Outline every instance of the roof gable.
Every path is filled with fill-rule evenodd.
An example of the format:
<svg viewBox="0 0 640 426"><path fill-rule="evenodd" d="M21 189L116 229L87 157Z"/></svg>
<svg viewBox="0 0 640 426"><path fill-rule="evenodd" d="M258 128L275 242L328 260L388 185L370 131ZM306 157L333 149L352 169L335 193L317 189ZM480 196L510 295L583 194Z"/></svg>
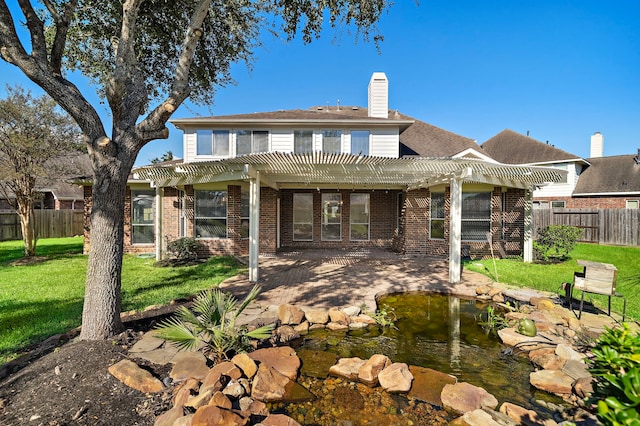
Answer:
<svg viewBox="0 0 640 426"><path fill-rule="evenodd" d="M535 164L568 161L583 161L580 157L562 150L550 145L508 129L506 129L489 139L481 145L484 151L493 158L501 163L510 164Z"/></svg>

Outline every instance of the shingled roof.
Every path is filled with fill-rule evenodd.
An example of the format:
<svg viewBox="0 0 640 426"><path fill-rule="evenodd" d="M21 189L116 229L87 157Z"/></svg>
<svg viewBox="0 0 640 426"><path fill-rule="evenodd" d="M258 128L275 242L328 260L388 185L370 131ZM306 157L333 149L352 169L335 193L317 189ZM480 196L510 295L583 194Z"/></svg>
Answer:
<svg viewBox="0 0 640 426"><path fill-rule="evenodd" d="M225 123L279 125L286 125L310 123L340 123L365 124L377 126L397 126L400 130L400 156L413 155L428 157L449 157L471 148L481 152L480 146L472 139L461 136L429 124L394 110L390 110L387 118L369 117L367 108L356 106L315 106L306 110L297 109L254 113L170 120L173 124L180 128L202 124L221 124Z"/></svg>
<svg viewBox="0 0 640 426"><path fill-rule="evenodd" d="M592 158L586 159L591 165L584 170L581 174L573 194L575 196L580 196L610 194L640 194L640 166L637 162L638 155L620 155L614 156Z"/></svg>
<svg viewBox="0 0 640 426"><path fill-rule="evenodd" d="M481 146L485 153L501 163L508 164L542 164L563 161L571 161L582 160L580 157L539 141L535 139L516 132L509 129L506 129L484 142Z"/></svg>

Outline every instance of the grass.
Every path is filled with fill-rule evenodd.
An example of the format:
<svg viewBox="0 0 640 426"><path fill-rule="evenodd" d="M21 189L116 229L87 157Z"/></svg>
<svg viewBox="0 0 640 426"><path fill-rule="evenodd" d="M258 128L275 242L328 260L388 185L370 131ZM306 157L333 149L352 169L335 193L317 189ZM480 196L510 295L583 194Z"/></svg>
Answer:
<svg viewBox="0 0 640 426"><path fill-rule="evenodd" d="M607 246L580 243L570 254L570 259L565 262L557 264L545 264L525 263L517 259L496 259L497 273L499 282L524 287L553 292L564 295L560 289L563 282L572 282L574 272L582 271L582 267L577 264L578 259L614 264L618 268L617 291L625 296L627 301L627 308L626 312L627 320L640 320L640 261L640 248L636 247ZM464 267L470 270L482 273L496 280L493 259L466 261ZM604 296L585 293L585 299L606 310L608 298ZM623 299L614 297L612 301L612 310L621 314L623 306ZM582 293L576 292L578 298Z"/></svg>
<svg viewBox="0 0 640 426"><path fill-rule="evenodd" d="M10 262L22 258L23 246L21 241L0 242L0 365L13 359L22 351L55 334L63 333L80 325L88 256L82 255L82 237L39 240L36 255L48 257L45 261L24 266L12 266ZM225 279L241 272L243 268L232 257L215 257L200 265L171 268L153 267L154 259L125 255L123 260L122 283L122 311L139 310L151 305L166 304L172 300L193 295L202 290L216 287Z"/></svg>

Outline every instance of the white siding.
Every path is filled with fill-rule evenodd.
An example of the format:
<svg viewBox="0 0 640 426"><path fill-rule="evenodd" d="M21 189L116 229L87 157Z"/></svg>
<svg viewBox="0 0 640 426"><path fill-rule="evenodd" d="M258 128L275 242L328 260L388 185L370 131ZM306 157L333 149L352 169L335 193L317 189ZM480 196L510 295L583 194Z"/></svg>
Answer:
<svg viewBox="0 0 640 426"><path fill-rule="evenodd" d="M293 145L294 141L292 129L270 129L271 139L271 152L293 152Z"/></svg>
<svg viewBox="0 0 640 426"><path fill-rule="evenodd" d="M188 129L184 131L183 140L183 149L184 163L187 163L195 161L196 153L196 139L197 141L196 133L196 129Z"/></svg>
<svg viewBox="0 0 640 426"><path fill-rule="evenodd" d="M577 182L576 163L569 163L567 167L567 183L553 183L535 190L533 194L534 198L555 197L570 197L574 190Z"/></svg>
<svg viewBox="0 0 640 426"><path fill-rule="evenodd" d="M376 130L371 132L370 153L371 156L389 157L395 158L399 157L399 134L397 129L386 129L382 130Z"/></svg>

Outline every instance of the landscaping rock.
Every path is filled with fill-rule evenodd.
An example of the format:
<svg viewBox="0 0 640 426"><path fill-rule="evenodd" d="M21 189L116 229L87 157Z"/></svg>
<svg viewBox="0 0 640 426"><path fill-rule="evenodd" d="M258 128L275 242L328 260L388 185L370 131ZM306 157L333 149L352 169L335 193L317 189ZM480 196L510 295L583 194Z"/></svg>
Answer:
<svg viewBox="0 0 640 426"><path fill-rule="evenodd" d="M286 344L296 339L300 338L300 334L290 325L284 325L279 327L274 331L272 339L277 344Z"/></svg>
<svg viewBox="0 0 640 426"><path fill-rule="evenodd" d="M431 369L417 366L409 366L409 370L414 378L411 388L408 394L409 398L414 398L435 405L442 407L441 392L446 384L455 384L458 379L454 376Z"/></svg>
<svg viewBox="0 0 640 426"><path fill-rule="evenodd" d="M108 368L108 372L123 383L132 388L144 393L153 393L162 391L164 387L163 383L158 379L152 376L150 372L141 368L132 361L124 359L113 365Z"/></svg>
<svg viewBox="0 0 640 426"><path fill-rule="evenodd" d="M475 288L475 291L476 295L488 295L492 287L491 287L488 285L480 285Z"/></svg>
<svg viewBox="0 0 640 426"><path fill-rule="evenodd" d="M211 397L212 399L213 391L210 389L206 389L198 394L192 397L187 401L184 405L188 407L191 407L196 410L201 407L209 404ZM215 391L218 392L220 391Z"/></svg>
<svg viewBox="0 0 640 426"><path fill-rule="evenodd" d="M287 377L292 380L296 379L301 363L293 348L284 346L286 347L265 348L257 350L248 354L251 359L268 365Z"/></svg>
<svg viewBox="0 0 640 426"><path fill-rule="evenodd" d="M349 306L342 309L342 311L349 317L354 317L360 314L362 312L361 311L360 307L354 306Z"/></svg>
<svg viewBox="0 0 640 426"><path fill-rule="evenodd" d="M281 324L289 325L292 324L300 324L305 316L305 314L303 310L297 306L288 304L280 305L278 309L278 318Z"/></svg>
<svg viewBox="0 0 640 426"><path fill-rule="evenodd" d="M265 402L281 401L286 392L285 388L291 379L266 363L261 363L254 378L251 394L252 398Z"/></svg>
<svg viewBox="0 0 640 426"><path fill-rule="evenodd" d="M585 355L574 350L571 345L565 344L557 344L555 352L560 358L567 360L573 360L577 361L584 362Z"/></svg>
<svg viewBox="0 0 640 426"><path fill-rule="evenodd" d="M224 395L237 399L245 395L246 390L243 385L236 381L230 381L227 385L222 391Z"/></svg>
<svg viewBox="0 0 640 426"><path fill-rule="evenodd" d="M589 377L580 378L574 381L572 388L574 394L583 399L589 397L593 392L593 377L589 376Z"/></svg>
<svg viewBox="0 0 640 426"><path fill-rule="evenodd" d="M544 348L536 350L529 352L529 359L536 365L544 369L555 370L560 370L565 365L566 361L557 356L553 348Z"/></svg>
<svg viewBox="0 0 640 426"><path fill-rule="evenodd" d="M542 370L530 373L530 383L537 388L555 394L572 394L572 386L574 379L561 371L557 370Z"/></svg>
<svg viewBox="0 0 640 426"><path fill-rule="evenodd" d="M203 381L200 390L202 392L207 389L211 388L214 392L222 390L230 380L238 380L242 375L242 371L232 362L227 361L215 365L209 372Z"/></svg>
<svg viewBox="0 0 640 426"><path fill-rule="evenodd" d="M548 419L544 418L534 411L533 411L512 403L506 402L501 405L501 406L499 411L523 426L557 426L557 423L552 419Z"/></svg>
<svg viewBox="0 0 640 426"><path fill-rule="evenodd" d="M444 386L441 395L442 402L445 409L454 413L461 414L482 408L488 408L492 410L496 408L498 404L497 399L483 388L475 386L466 382L461 382L454 384L448 384Z"/></svg>
<svg viewBox="0 0 640 426"><path fill-rule="evenodd" d="M230 361L241 370L247 378L251 379L255 375L257 371L257 366L254 360L249 357L247 353L241 353L234 356Z"/></svg>
<svg viewBox="0 0 640 426"><path fill-rule="evenodd" d="M264 420L260 423L264 426L302 426L293 419L283 414L274 414L269 416Z"/></svg>
<svg viewBox="0 0 640 426"><path fill-rule="evenodd" d="M329 370L329 374L335 376L344 378L348 380L358 380L358 371L365 361L357 357L352 358L343 358L339 359L337 364L333 365Z"/></svg>
<svg viewBox="0 0 640 426"><path fill-rule="evenodd" d="M384 390L390 393L404 393L409 392L413 380L413 376L409 370L407 364L403 363L393 363L378 374L378 379L381 386Z"/></svg>
<svg viewBox="0 0 640 426"><path fill-rule="evenodd" d="M304 310L305 316L308 321L312 324L326 324L329 320L329 315L327 309L316 309L310 308Z"/></svg>
<svg viewBox="0 0 640 426"><path fill-rule="evenodd" d="M206 359L202 353L198 352L180 352L174 357L175 363L169 376L176 382L180 382L192 377L200 380L205 378L209 372L209 367L207 366Z"/></svg>
<svg viewBox="0 0 640 426"><path fill-rule="evenodd" d="M346 326L350 323L350 319L348 315L344 312L343 311L336 308L333 308L329 310L328 315L329 313L330 322L337 323Z"/></svg>
<svg viewBox="0 0 640 426"><path fill-rule="evenodd" d="M169 364L174 357L178 354L179 350L178 348L172 345L169 345L162 348L157 349L146 352L139 352L132 354L132 358L143 359L152 363L160 365L164 365Z"/></svg>
<svg viewBox="0 0 640 426"><path fill-rule="evenodd" d="M585 378L592 377L588 370L586 364L582 361L571 360L567 360L561 370L564 373L576 380L580 378Z"/></svg>
<svg viewBox="0 0 640 426"><path fill-rule="evenodd" d="M147 352L160 348L165 342L165 340L154 335L155 332L148 332L143 335L143 337L134 344L129 350L130 353L134 353Z"/></svg>
<svg viewBox="0 0 640 426"><path fill-rule="evenodd" d="M517 426L515 422L510 423L500 423L495 420L494 419L491 414L482 409L477 409L464 413L462 416L455 419L449 423L449 426Z"/></svg>
<svg viewBox="0 0 640 426"><path fill-rule="evenodd" d="M221 408L228 409L228 410L232 409L232 403L228 396L223 393L224 392L216 391L211 397L208 405L215 405Z"/></svg>
<svg viewBox="0 0 640 426"><path fill-rule="evenodd" d="M343 324L335 322L329 322L326 326L326 328L332 331L344 330L348 329L348 325Z"/></svg>
<svg viewBox="0 0 640 426"><path fill-rule="evenodd" d="M184 415L183 409L184 410L183 406L176 406L171 409L158 416L155 421L154 426L173 426L178 419L182 418Z"/></svg>
<svg viewBox="0 0 640 426"><path fill-rule="evenodd" d="M358 380L368 386L373 387L378 386L378 375L382 370L391 365L391 361L386 355L374 354L358 369Z"/></svg>
<svg viewBox="0 0 640 426"><path fill-rule="evenodd" d="M351 324L356 323L363 323L369 325L377 324L376 323L376 321L370 316L366 314L361 314L355 317L351 317L352 322L351 323Z"/></svg>
<svg viewBox="0 0 640 426"><path fill-rule="evenodd" d="M191 426L244 426L249 423L249 419L244 418L233 412L228 410L226 410L214 405L208 405L200 408L196 411L192 419Z"/></svg>
<svg viewBox="0 0 640 426"><path fill-rule="evenodd" d="M294 329L299 335L306 334L310 331L309 330L310 325L309 321L305 320L300 324L295 326Z"/></svg>

